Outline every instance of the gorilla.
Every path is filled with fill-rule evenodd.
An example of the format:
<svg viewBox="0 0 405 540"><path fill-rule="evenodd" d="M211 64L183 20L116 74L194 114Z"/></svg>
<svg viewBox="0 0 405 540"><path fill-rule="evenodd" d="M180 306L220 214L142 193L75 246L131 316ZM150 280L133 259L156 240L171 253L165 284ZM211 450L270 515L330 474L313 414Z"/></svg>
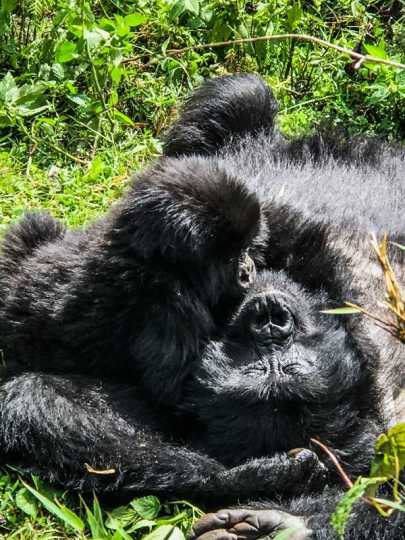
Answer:
<svg viewBox="0 0 405 540"><path fill-rule="evenodd" d="M378 265L370 249L369 234L388 231L392 242L405 243L403 202L405 195L405 149L374 140L347 138L338 133L326 132L291 140L284 139L275 128L277 105L270 89L256 76L241 74L207 81L186 103L178 119L165 135L163 156L136 177L130 189L104 217L82 229L69 230L45 213L31 213L9 228L3 240L0 264L0 346L2 353L0 388L0 444L4 462L14 462L65 488L121 495L155 494L161 497L187 498L212 511L193 527L192 537L207 540L255 539L292 526L295 538L335 539L328 520L344 490L331 462L309 443L315 437L329 446L349 475L367 474L376 437L391 424L404 419L405 346L362 316L335 317L322 312L351 300L378 314L385 289ZM347 527L347 539L398 539L405 534L403 513L384 520L360 503ZM393 248L389 256L400 282L405 280L405 253Z"/></svg>

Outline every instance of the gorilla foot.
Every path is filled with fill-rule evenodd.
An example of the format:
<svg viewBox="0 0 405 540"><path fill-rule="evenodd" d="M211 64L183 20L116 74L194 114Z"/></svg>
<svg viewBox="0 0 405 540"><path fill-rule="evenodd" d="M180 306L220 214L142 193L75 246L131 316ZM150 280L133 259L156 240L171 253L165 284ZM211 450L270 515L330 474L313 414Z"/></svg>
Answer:
<svg viewBox="0 0 405 540"><path fill-rule="evenodd" d="M224 509L214 513L205 514L194 526L188 540L253 540L264 536L274 538L280 531L292 530L288 536L288 540L303 540L311 538L312 531L307 528L303 519L279 510L263 509L265 510L244 509L241 508L237 509Z"/></svg>

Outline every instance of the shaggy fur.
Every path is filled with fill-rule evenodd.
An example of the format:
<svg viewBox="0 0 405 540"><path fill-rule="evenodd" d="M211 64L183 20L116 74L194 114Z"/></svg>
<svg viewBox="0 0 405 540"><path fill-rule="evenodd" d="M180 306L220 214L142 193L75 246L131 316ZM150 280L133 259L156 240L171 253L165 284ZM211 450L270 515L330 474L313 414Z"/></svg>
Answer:
<svg viewBox="0 0 405 540"><path fill-rule="evenodd" d="M318 437L332 448L350 474L367 473L375 438L388 424L401 417L404 346L360 316L334 317L320 313L348 299L378 310L377 302L384 296L380 272L369 247L369 231L390 231L390 240L404 243L405 151L375 142L321 136L287 142L274 131L275 100L261 79L245 74L206 82L190 99L165 140L165 156L137 177L127 195L104 218L82 230L68 231L47 215L30 214L5 234L0 270L0 342L5 360L0 390L0 441L4 459L35 465L36 472L67 487L124 493L155 493L164 497L187 497L208 507L273 497L282 505L274 511L274 504L257 505L242 516L231 512L211 514L194 533L198 537L218 537L218 528L227 540L254 521L253 538L287 526L290 518L281 509L305 517L313 531L301 534L328 540L334 537L327 523L340 489L322 492L326 485L340 485L331 463L323 464L313 451L305 450L292 457L286 451L297 447L309 448L309 438ZM393 517L388 523L375 516L371 510L360 505L349 527L348 538L394 539L405 533L404 519ZM404 255L392 250L393 264L401 281L405 279ZM95 468L115 468L115 475L98 475L87 472L85 463Z"/></svg>

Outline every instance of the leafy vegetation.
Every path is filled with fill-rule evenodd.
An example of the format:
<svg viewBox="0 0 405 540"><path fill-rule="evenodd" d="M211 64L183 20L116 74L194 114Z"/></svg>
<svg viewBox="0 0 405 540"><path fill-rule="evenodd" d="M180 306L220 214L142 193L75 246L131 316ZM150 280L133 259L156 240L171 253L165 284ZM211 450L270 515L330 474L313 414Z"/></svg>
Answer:
<svg viewBox="0 0 405 540"><path fill-rule="evenodd" d="M388 138L405 139L405 70L369 63L358 64L349 57L311 43L284 40L193 50L174 55L173 50L221 41L286 33L305 33L372 56L405 62L405 14L402 0L277 0L253 2L236 0L0 0L0 226L18 218L25 209L44 207L73 226L82 224L105 210L127 185L129 174L160 153L159 136L175 115L178 102L206 77L241 71L257 71L271 84L280 103L280 128L288 134L303 133L324 122L341 125L356 133L378 133ZM35 478L25 477L23 484L16 472L5 468L0 479L0 537L16 539L94 538L123 540L147 535L148 540L181 539L199 511L187 503L162 504L153 497L134 500L128 506L106 512L95 499L86 502L50 489Z"/></svg>

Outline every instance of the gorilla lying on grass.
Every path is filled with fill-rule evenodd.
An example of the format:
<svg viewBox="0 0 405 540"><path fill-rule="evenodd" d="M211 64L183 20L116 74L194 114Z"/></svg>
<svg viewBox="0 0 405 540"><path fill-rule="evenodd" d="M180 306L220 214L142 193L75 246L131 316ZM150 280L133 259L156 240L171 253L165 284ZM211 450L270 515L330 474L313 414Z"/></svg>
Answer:
<svg viewBox="0 0 405 540"><path fill-rule="evenodd" d="M131 189L106 216L82 230L67 230L46 214L31 214L9 229L3 243L0 276L0 337L4 360L0 393L0 440L4 462L17 462L68 488L192 499L210 509L238 502L246 507L209 514L195 527L194 536L223 539L254 538L291 526L302 528L296 537L335 538L327 522L342 491L332 464L308 449L311 438L317 437L331 448L348 473L354 476L367 472L376 436L402 415L399 398L404 379L404 346L360 316L334 317L320 312L349 300L376 310L383 295L382 277L370 249L369 232L389 231L391 240L404 243L405 151L366 141L346 141L318 136L286 142L274 130L276 106L270 90L255 76L240 75L208 81L191 97L179 119L167 134L164 157L137 176ZM399 514L384 522L370 509L360 504L348 527L347 538L399 539L405 532L405 521ZM405 279L404 255L392 250L392 261L400 281ZM113 474L93 474L92 469L115 469ZM250 504L256 499L279 502Z"/></svg>

